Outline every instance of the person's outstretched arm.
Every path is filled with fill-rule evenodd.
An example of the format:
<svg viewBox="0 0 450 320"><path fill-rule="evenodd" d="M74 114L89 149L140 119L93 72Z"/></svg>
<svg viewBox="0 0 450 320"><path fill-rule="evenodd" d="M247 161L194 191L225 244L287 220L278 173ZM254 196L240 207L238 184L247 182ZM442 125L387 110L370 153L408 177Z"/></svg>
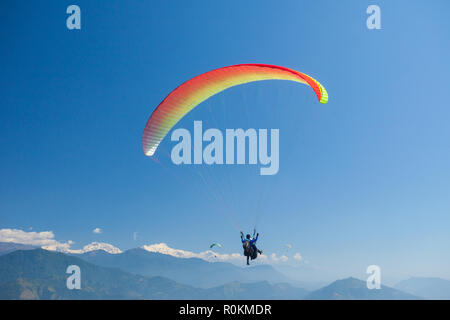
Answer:
<svg viewBox="0 0 450 320"><path fill-rule="evenodd" d="M256 243L258 239L259 233L258 233L254 239L253 237L250 241L250 244L252 244Z"/></svg>

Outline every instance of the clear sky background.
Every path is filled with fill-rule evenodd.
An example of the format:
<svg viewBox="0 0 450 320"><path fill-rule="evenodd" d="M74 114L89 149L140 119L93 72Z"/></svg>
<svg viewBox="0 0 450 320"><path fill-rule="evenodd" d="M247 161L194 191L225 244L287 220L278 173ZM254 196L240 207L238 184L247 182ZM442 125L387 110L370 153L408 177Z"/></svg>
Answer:
<svg viewBox="0 0 450 320"><path fill-rule="evenodd" d="M172 247L198 252L206 250L213 240L223 243L222 252L241 252L238 230L251 231L256 222L261 235L260 246L265 252L282 254L286 243L293 244L289 256L298 251L307 263L343 276L364 274L367 265L376 264L391 277L436 276L450 278L450 109L448 104L450 40L449 1L83 1L0 1L0 228L54 232L59 241L73 240L77 248L93 241L109 242L122 250L163 241ZM204 128L278 128L280 132L280 171L275 177L259 176L259 166L174 167L166 156L174 144L166 138L157 153L161 165L142 154L141 133L151 112L170 91L189 78L215 68L240 63L264 63L284 66L309 74L322 83L329 93L329 103L321 106L310 88L296 83L269 81L232 88L206 101L175 126L192 130L194 120L202 120ZM66 29L66 7L72 3L81 6L82 30ZM366 8L373 3L381 7L382 30L368 30ZM104 231L100 234L91 233L96 226Z"/></svg>

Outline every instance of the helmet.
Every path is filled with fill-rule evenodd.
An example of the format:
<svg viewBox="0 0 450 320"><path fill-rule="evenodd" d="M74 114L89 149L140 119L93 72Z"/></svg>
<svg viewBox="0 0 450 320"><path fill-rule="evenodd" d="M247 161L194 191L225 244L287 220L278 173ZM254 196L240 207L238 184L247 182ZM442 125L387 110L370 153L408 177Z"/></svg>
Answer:
<svg viewBox="0 0 450 320"><path fill-rule="evenodd" d="M251 237L250 234L247 234L246 237L248 239L252 238Z"/></svg>

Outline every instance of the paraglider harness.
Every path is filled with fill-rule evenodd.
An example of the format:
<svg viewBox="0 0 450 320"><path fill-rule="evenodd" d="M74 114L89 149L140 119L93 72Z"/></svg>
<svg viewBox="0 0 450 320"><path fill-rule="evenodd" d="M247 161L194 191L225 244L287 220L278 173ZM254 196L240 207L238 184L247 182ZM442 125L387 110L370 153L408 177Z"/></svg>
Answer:
<svg viewBox="0 0 450 320"><path fill-rule="evenodd" d="M255 250L254 249L253 245L249 245L250 241L245 241L243 245L244 251L244 256L248 256L253 260L257 258L257 251Z"/></svg>
<svg viewBox="0 0 450 320"><path fill-rule="evenodd" d="M251 240L254 239L256 231L255 229L253 235L253 236L251 239L247 239L247 241L243 242L244 256L249 257L253 260L257 258L257 250L255 250L255 245L253 244L251 244ZM242 231L241 234L243 235Z"/></svg>

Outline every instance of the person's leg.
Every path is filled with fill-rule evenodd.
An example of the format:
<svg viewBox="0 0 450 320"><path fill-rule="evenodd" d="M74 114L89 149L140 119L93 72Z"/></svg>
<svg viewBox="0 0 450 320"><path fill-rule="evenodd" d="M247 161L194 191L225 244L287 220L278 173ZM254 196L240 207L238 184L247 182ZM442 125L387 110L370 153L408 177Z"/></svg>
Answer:
<svg viewBox="0 0 450 320"><path fill-rule="evenodd" d="M247 256L247 265L249 265L249 258L251 257Z"/></svg>
<svg viewBox="0 0 450 320"><path fill-rule="evenodd" d="M262 250L257 249L256 245L253 245L255 251L259 253L260 254L262 254Z"/></svg>
<svg viewBox="0 0 450 320"><path fill-rule="evenodd" d="M254 246L255 245L252 245L251 250L251 260L252 260L256 259L257 255L257 252Z"/></svg>

